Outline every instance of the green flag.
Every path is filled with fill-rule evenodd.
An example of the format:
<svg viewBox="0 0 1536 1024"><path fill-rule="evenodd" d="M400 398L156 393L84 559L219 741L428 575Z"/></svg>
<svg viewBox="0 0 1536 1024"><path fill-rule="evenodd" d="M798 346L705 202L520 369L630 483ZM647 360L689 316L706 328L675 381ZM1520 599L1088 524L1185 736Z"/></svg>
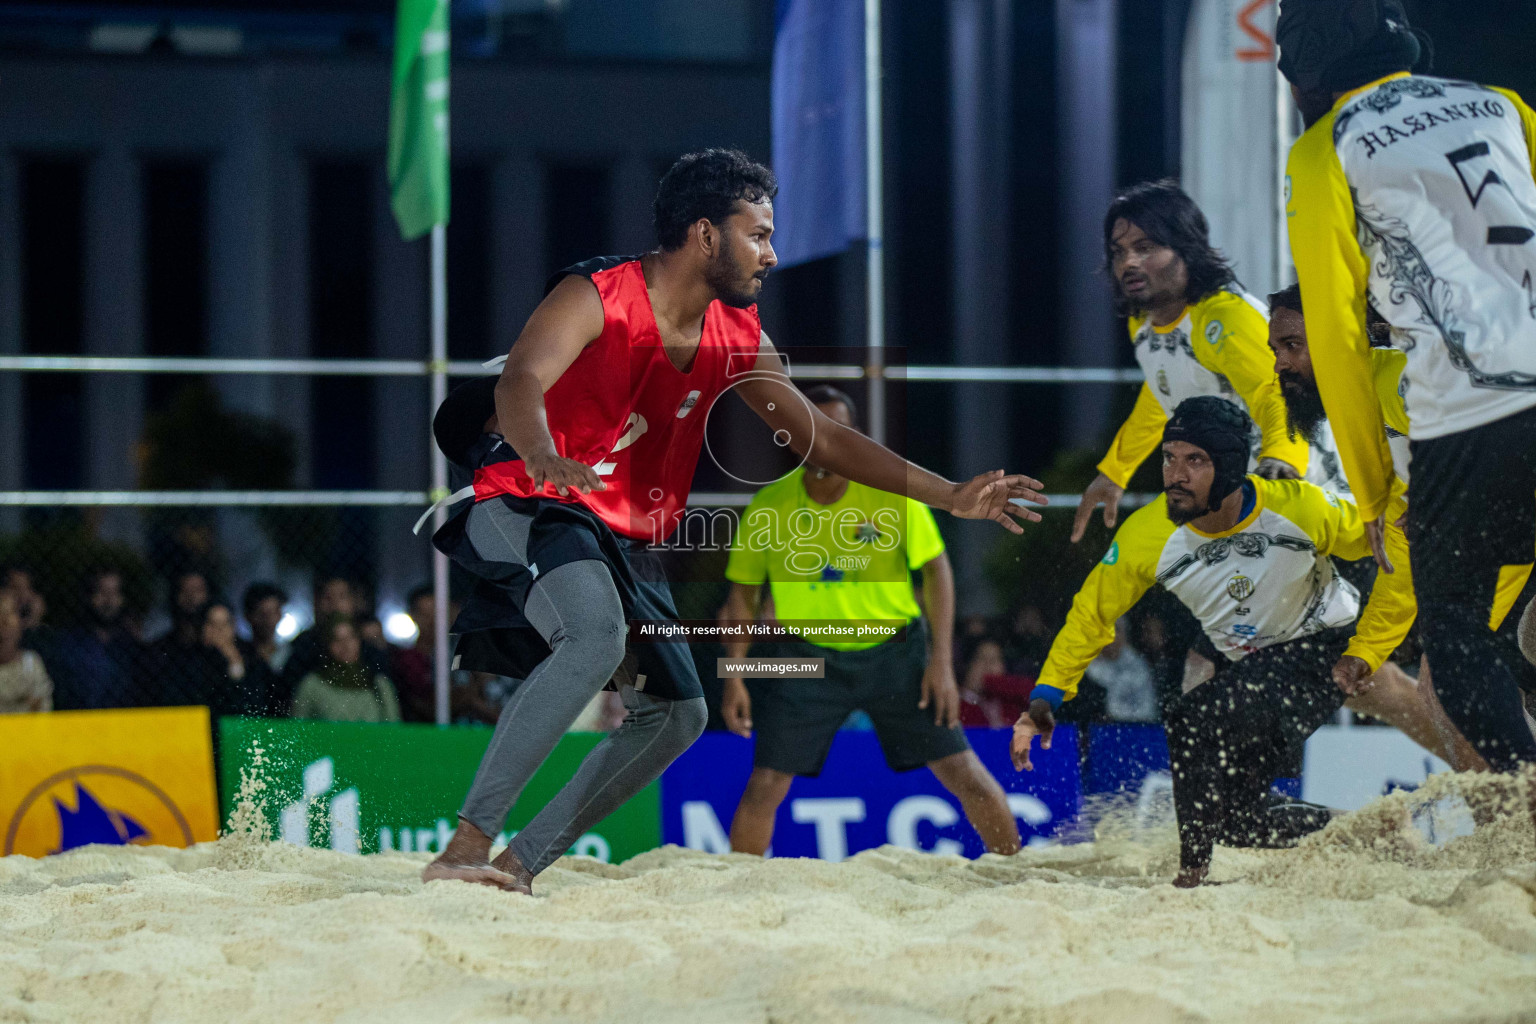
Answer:
<svg viewBox="0 0 1536 1024"><path fill-rule="evenodd" d="M449 103L449 0L398 0L392 83L388 165L392 209L401 232L406 239L417 238L437 224L447 222L449 214Z"/></svg>

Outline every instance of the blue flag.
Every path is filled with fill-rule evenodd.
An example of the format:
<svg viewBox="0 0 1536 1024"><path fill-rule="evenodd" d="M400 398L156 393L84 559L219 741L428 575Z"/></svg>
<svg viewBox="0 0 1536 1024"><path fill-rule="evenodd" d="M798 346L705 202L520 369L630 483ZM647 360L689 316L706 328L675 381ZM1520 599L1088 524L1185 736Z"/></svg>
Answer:
<svg viewBox="0 0 1536 1024"><path fill-rule="evenodd" d="M868 235L865 138L864 7L862 0L777 0L775 42L772 72L773 164L781 188L775 201L774 247L783 267L839 253Z"/></svg>

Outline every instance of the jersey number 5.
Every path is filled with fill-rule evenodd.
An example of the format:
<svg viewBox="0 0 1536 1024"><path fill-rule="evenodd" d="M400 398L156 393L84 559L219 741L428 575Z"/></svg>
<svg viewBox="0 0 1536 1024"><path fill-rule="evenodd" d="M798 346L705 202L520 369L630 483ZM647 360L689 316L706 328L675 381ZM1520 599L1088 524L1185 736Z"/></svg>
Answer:
<svg viewBox="0 0 1536 1024"><path fill-rule="evenodd" d="M1479 141L1445 154L1459 178L1473 207L1477 208L1488 188L1494 185L1508 186L1495 170L1487 165L1493 161L1488 142ZM1536 230L1521 225L1488 226L1486 240L1488 245L1523 245L1536 235ZM1479 169L1484 171L1480 179L1476 177Z"/></svg>

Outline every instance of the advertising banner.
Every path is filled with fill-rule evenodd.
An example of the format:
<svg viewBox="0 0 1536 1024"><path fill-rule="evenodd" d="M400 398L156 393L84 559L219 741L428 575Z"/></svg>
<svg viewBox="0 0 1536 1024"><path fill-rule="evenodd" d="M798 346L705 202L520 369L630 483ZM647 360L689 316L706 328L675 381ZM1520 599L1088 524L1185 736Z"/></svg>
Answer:
<svg viewBox="0 0 1536 1024"><path fill-rule="evenodd" d="M0 855L43 856L91 844L188 846L217 838L218 822L208 709L188 708L75 711L0 716Z"/></svg>
<svg viewBox="0 0 1536 1024"><path fill-rule="evenodd" d="M965 820L959 803L926 768L899 774L888 768L873 731L845 730L839 733L819 778L796 777L778 813L771 855L841 860L857 852L888 844L931 852L978 856L984 851L979 838ZM708 732L667 771L662 782L662 836L666 842L712 852L729 852L729 826L752 769L752 741L728 734ZM1078 814L1081 789L1076 733L1071 725L1058 726L1051 751L1036 751L1033 772L1015 773L1007 752L1012 730L973 729L966 732L977 755L1004 787L1026 844L1044 844Z"/></svg>
<svg viewBox="0 0 1536 1024"><path fill-rule="evenodd" d="M1417 789L1431 774L1450 770L1444 761L1428 752L1399 730L1376 726L1345 726L1331 725L1320 728L1306 741L1302 796L1305 800L1344 810L1356 810L1393 791Z"/></svg>
<svg viewBox="0 0 1536 1024"><path fill-rule="evenodd" d="M1288 245L1285 233L1283 165L1294 137L1294 116L1287 89L1277 69L1274 30L1278 7L1276 0L1194 0L1190 12L1183 57L1181 119L1181 181L1209 220L1211 242L1225 253L1244 287L1261 296L1285 284Z"/></svg>
<svg viewBox="0 0 1536 1024"><path fill-rule="evenodd" d="M457 812L492 735L489 728L221 718L221 779L226 819L240 790L242 772L260 777L266 785L259 795L274 837L301 846L327 847L341 852L441 851L457 826ZM658 787L652 785L576 841L571 851L615 863L660 845ZM603 738L601 734L568 733L527 786L497 843L505 843L575 772L582 759Z"/></svg>

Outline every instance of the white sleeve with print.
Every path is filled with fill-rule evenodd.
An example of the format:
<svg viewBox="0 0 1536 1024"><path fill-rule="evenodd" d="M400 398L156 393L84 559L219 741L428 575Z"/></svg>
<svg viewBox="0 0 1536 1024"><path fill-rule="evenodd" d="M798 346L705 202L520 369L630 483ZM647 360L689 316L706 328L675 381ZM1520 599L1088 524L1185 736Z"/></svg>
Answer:
<svg viewBox="0 0 1536 1024"><path fill-rule="evenodd" d="M1343 103L1333 121L1333 144L1353 197L1358 240L1369 264L1369 295L1374 306L1392 325L1394 343L1408 354L1406 400L1414 439L1432 439L1488 423L1536 405L1536 184L1520 112L1507 96L1481 85L1423 76L1393 77Z"/></svg>

